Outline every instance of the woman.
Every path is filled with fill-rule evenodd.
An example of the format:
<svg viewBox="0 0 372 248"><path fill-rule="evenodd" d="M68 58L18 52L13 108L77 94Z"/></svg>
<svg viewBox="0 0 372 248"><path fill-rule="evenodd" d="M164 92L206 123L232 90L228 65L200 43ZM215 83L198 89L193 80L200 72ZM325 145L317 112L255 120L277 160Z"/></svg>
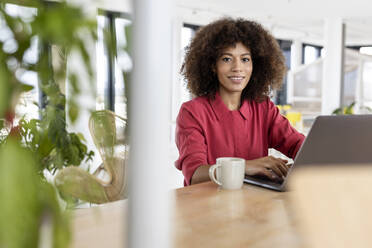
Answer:
<svg viewBox="0 0 372 248"><path fill-rule="evenodd" d="M278 108L268 98L270 91L281 87L285 70L284 57L275 39L258 23L242 19L224 18L207 25L197 32L186 52L186 56L181 71L187 82L188 89L196 98L182 105L177 119L176 142L180 154L175 166L184 173L184 185L194 184L209 180L208 172L210 165L215 164L217 157L240 157L246 160L245 174L253 176L264 176L276 181L281 181L288 171L287 161L282 159L268 156L268 148L275 148L289 157L294 158L304 139L303 135L297 132L279 112Z"/></svg>

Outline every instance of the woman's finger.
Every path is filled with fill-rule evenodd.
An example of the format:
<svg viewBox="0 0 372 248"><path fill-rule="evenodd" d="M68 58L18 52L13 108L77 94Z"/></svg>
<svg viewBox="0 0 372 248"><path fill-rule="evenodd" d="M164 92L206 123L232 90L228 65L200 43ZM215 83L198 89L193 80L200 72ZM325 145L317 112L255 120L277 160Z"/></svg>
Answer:
<svg viewBox="0 0 372 248"><path fill-rule="evenodd" d="M283 177L279 176L272 170L268 170L270 174L270 177L269 177L272 181L276 182L280 182L279 183L283 181Z"/></svg>
<svg viewBox="0 0 372 248"><path fill-rule="evenodd" d="M289 168L285 163L280 163L280 165L279 165L282 172L283 172L284 176L286 176L288 172Z"/></svg>
<svg viewBox="0 0 372 248"><path fill-rule="evenodd" d="M287 161L289 160L278 158L286 164L289 162Z"/></svg>
<svg viewBox="0 0 372 248"><path fill-rule="evenodd" d="M277 176L276 175L272 170L264 168L261 168L256 175L265 177L269 179L269 180L273 180L273 181L277 180Z"/></svg>
<svg viewBox="0 0 372 248"><path fill-rule="evenodd" d="M288 162L289 161L284 159L278 158L277 157L278 164L279 162L279 167L280 169L284 174L286 176L289 169L290 168L286 165Z"/></svg>
<svg viewBox="0 0 372 248"><path fill-rule="evenodd" d="M272 160L268 169L270 169L279 177L281 177L285 175L285 172L282 172L281 168L280 170L280 165L277 161L273 160Z"/></svg>

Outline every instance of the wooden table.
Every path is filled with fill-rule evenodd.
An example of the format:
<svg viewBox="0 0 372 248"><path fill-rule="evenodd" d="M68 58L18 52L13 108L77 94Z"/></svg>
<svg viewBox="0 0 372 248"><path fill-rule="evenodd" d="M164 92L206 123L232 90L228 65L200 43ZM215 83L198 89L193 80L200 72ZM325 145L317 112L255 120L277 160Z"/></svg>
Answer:
<svg viewBox="0 0 372 248"><path fill-rule="evenodd" d="M229 191L221 190L214 184L210 182L179 189L172 192L172 203L171 230L170 239L172 246L177 248L202 247L263 247L284 247L331 248L350 247L367 248L372 247L372 180L372 164L362 166L350 164L343 166L329 166L297 168L291 176L290 187L292 191L283 193L272 191L245 184L241 190ZM73 231L74 237L71 247L80 248L108 247L112 248L123 247L127 238L125 223L128 202L124 200L87 209L74 210L75 216L73 220Z"/></svg>
<svg viewBox="0 0 372 248"><path fill-rule="evenodd" d="M290 211L288 204L287 193L276 192L248 185L244 185L243 189L234 191L222 190L212 183L205 183L203 184L177 190L176 195L175 206L176 212L172 222L175 226L174 239L174 247L286 247L290 248L299 246L299 240L296 234L293 218L291 218Z"/></svg>
<svg viewBox="0 0 372 248"><path fill-rule="evenodd" d="M290 185L292 189L290 193L291 201L291 206L295 211L298 221L297 229L303 238L304 243L307 248L340 248L347 247L368 248L372 247L372 168L372 164L359 165L357 164L347 164L343 166L337 165L307 166L301 169L297 168L291 176Z"/></svg>
<svg viewBox="0 0 372 248"><path fill-rule="evenodd" d="M209 182L179 189L172 192L173 198L172 205L173 213L171 219L171 246L179 248L186 247L284 247L288 248L301 246L296 231L295 224L290 211L287 193L276 192L245 184L241 190L228 191L219 189L215 184ZM72 247L80 248L89 247L108 247L112 248L122 247L126 239L126 228L124 223L128 200L124 200L87 209L74 210L75 216L73 222L73 238Z"/></svg>
<svg viewBox="0 0 372 248"><path fill-rule="evenodd" d="M105 247L110 248L122 248L126 240L126 227L123 222L126 218L127 200L121 200L123 201L118 201L101 205L100 206L82 209L73 210L72 233L72 240L71 247L78 248L101 248Z"/></svg>

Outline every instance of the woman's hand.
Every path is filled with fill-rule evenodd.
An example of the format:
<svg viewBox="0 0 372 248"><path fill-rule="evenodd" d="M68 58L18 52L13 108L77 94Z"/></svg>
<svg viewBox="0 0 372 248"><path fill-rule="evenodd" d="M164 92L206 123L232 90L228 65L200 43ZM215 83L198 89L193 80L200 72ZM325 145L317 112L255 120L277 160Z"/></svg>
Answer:
<svg viewBox="0 0 372 248"><path fill-rule="evenodd" d="M287 165L288 161L283 159L277 158L270 156L266 156L268 157L263 157L258 159L250 160L246 160L246 163L245 174L251 176L261 176L266 177L274 181L282 182L284 177L286 176L289 169L289 166Z"/></svg>

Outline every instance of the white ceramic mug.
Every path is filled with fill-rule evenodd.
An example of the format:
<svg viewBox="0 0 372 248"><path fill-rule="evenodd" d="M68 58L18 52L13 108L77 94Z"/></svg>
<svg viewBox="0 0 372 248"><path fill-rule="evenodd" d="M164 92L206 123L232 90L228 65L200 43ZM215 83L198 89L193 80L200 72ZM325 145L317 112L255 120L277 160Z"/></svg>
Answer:
<svg viewBox="0 0 372 248"><path fill-rule="evenodd" d="M245 160L241 158L227 157L222 157L216 159L216 164L210 167L209 172L209 176L211 180L220 186L224 189L239 189L242 187L244 178L245 170ZM216 173L216 178L215 175L215 170L217 170Z"/></svg>

